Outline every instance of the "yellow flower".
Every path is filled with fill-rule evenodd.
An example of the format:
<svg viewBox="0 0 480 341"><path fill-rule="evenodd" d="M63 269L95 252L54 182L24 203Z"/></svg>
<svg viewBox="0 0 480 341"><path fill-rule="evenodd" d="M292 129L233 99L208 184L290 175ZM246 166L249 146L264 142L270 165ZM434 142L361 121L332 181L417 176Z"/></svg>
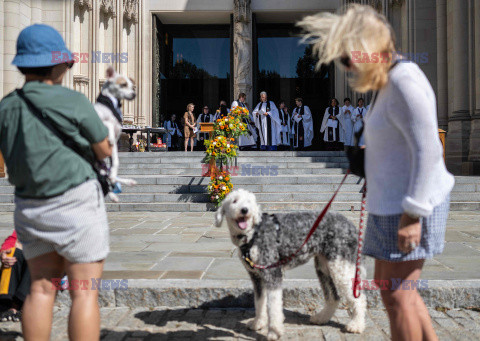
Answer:
<svg viewBox="0 0 480 341"><path fill-rule="evenodd" d="M231 152L231 149L229 148L227 148L226 152L229 153Z"/></svg>

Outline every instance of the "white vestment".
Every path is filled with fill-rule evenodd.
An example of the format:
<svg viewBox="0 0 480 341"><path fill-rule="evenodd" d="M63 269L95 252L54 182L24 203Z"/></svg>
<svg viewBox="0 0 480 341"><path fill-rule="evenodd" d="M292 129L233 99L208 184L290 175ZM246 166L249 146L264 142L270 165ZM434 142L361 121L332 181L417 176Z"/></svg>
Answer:
<svg viewBox="0 0 480 341"><path fill-rule="evenodd" d="M251 116L249 112L249 116L250 117L243 121L247 124L248 135L243 135L239 137L239 146L241 147L254 146L256 147L257 134L255 129L252 125L250 121ZM238 106L247 108L248 109L245 104L239 101L233 101L231 105L231 110Z"/></svg>
<svg viewBox="0 0 480 341"><path fill-rule="evenodd" d="M322 123L320 132L325 134L323 140L327 142L335 142L340 141L340 132L343 128L342 127L342 120L341 122L342 117L340 109L337 106L338 112L335 116L336 110L332 110L332 114L337 118L336 120L330 119L330 114L329 109L332 107L328 107L325 112ZM337 136L337 131L338 133L339 136Z"/></svg>
<svg viewBox="0 0 480 341"><path fill-rule="evenodd" d="M363 125L363 120L366 115L368 111L365 107L357 107L354 111L352 118L351 118L354 125L353 129L354 133L358 132L362 129ZM364 146L365 144L363 134L362 135L359 142L359 146Z"/></svg>
<svg viewBox="0 0 480 341"><path fill-rule="evenodd" d="M303 137L304 143L304 147L308 147L312 145L313 135L314 135L313 126L313 122L311 112L308 106L304 106L303 115L300 115L301 111L301 107L296 106L292 113L292 118L294 123L292 128L297 130L292 132L295 134L294 143L294 147L299 147L299 123L302 122L304 131L304 135Z"/></svg>
<svg viewBox="0 0 480 341"><path fill-rule="evenodd" d="M279 144L283 145L290 146L290 136L292 127L291 126L291 117L287 110L283 111L283 109L279 109L279 117L281 124L281 143Z"/></svg>
<svg viewBox="0 0 480 341"><path fill-rule="evenodd" d="M281 142L281 122L280 122L278 110L276 106L273 101L268 101L270 106L270 111L267 111L267 102L262 102L258 103L253 112L255 119L255 124L259 130L260 137L260 141L261 145L268 146L278 146ZM270 131L268 128L268 123L270 120ZM270 144L269 139L271 139Z"/></svg>
<svg viewBox="0 0 480 341"><path fill-rule="evenodd" d="M183 136L179 128L178 129L178 125L176 122L168 121L165 123L165 127L167 131L167 134L164 134L164 139L166 139L167 140L162 142L167 143L167 145L170 149L171 145L173 136L177 133L177 138L181 138Z"/></svg>
<svg viewBox="0 0 480 341"><path fill-rule="evenodd" d="M355 108L354 107L350 105L351 106L344 106L341 108L342 118L342 124L344 135L344 140L345 146L353 146L354 144L354 137L352 117L354 113Z"/></svg>

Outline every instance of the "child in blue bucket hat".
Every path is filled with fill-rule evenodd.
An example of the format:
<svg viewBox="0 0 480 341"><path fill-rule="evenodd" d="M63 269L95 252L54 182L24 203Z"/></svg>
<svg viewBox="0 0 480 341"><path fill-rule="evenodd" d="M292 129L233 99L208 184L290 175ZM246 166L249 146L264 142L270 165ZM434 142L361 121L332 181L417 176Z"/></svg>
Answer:
<svg viewBox="0 0 480 341"><path fill-rule="evenodd" d="M7 166L10 183L15 186L15 228L30 270L31 278L30 294L26 298L22 308L23 336L26 340L35 339L48 340L50 336L53 304L62 277L65 272L70 282L72 302L69 327L70 339L98 340L100 335L100 321L98 303L98 290L92 290L92 280L101 278L104 261L109 251L109 235L103 193L94 171L87 160L95 158L102 159L111 155L111 147L107 139L108 132L89 101L84 95L61 86L65 74L73 64L72 55L58 31L48 25L34 24L22 30L17 40L17 53L12 62L25 77L25 85L5 96L0 103L0 148ZM64 135L74 142L77 152L65 145L59 135ZM63 134L52 133L56 129Z"/></svg>

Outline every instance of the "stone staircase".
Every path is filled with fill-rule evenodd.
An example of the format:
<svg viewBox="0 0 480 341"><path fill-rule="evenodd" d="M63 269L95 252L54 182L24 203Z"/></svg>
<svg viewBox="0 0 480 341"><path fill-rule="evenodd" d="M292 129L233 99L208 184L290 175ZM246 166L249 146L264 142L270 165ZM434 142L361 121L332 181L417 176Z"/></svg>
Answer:
<svg viewBox="0 0 480 341"><path fill-rule="evenodd" d="M250 152L240 152L232 179L234 188L243 188L254 192L264 211L321 210L328 201L341 180L349 164L343 152ZM108 211L204 211L214 209L206 193L210 177L202 177L202 166L203 152L169 152L167 153L120 153L120 176L136 179L139 185L132 187L124 187L120 203L107 202ZM480 177L456 177L456 185L451 197L451 210L480 210ZM350 175L333 204L333 209L341 211L350 210L359 210L361 198L359 179ZM0 179L0 211L12 211L14 207L13 202L13 189L5 179Z"/></svg>

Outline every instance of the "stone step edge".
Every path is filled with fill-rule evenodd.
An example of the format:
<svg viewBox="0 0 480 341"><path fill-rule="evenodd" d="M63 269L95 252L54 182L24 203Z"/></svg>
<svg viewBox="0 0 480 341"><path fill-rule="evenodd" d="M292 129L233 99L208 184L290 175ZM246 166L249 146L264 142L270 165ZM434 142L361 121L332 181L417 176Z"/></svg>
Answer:
<svg viewBox="0 0 480 341"><path fill-rule="evenodd" d="M181 279L171 280L129 279L123 284L129 287L125 289L99 290L99 303L101 307L171 307L206 308L253 308L253 293L251 280L197 280ZM469 280L421 280L422 287L428 286L419 292L428 307L462 308L471 307L480 307L480 280L476 279ZM319 310L324 304L324 299L318 280L301 280L293 279L283 281L284 308L300 308L308 310ZM363 290L360 295L366 295L369 308L383 308L379 290ZM70 297L66 290L57 295L56 306L65 307L70 305ZM110 288L113 283L120 284L120 280L104 280L103 285Z"/></svg>

